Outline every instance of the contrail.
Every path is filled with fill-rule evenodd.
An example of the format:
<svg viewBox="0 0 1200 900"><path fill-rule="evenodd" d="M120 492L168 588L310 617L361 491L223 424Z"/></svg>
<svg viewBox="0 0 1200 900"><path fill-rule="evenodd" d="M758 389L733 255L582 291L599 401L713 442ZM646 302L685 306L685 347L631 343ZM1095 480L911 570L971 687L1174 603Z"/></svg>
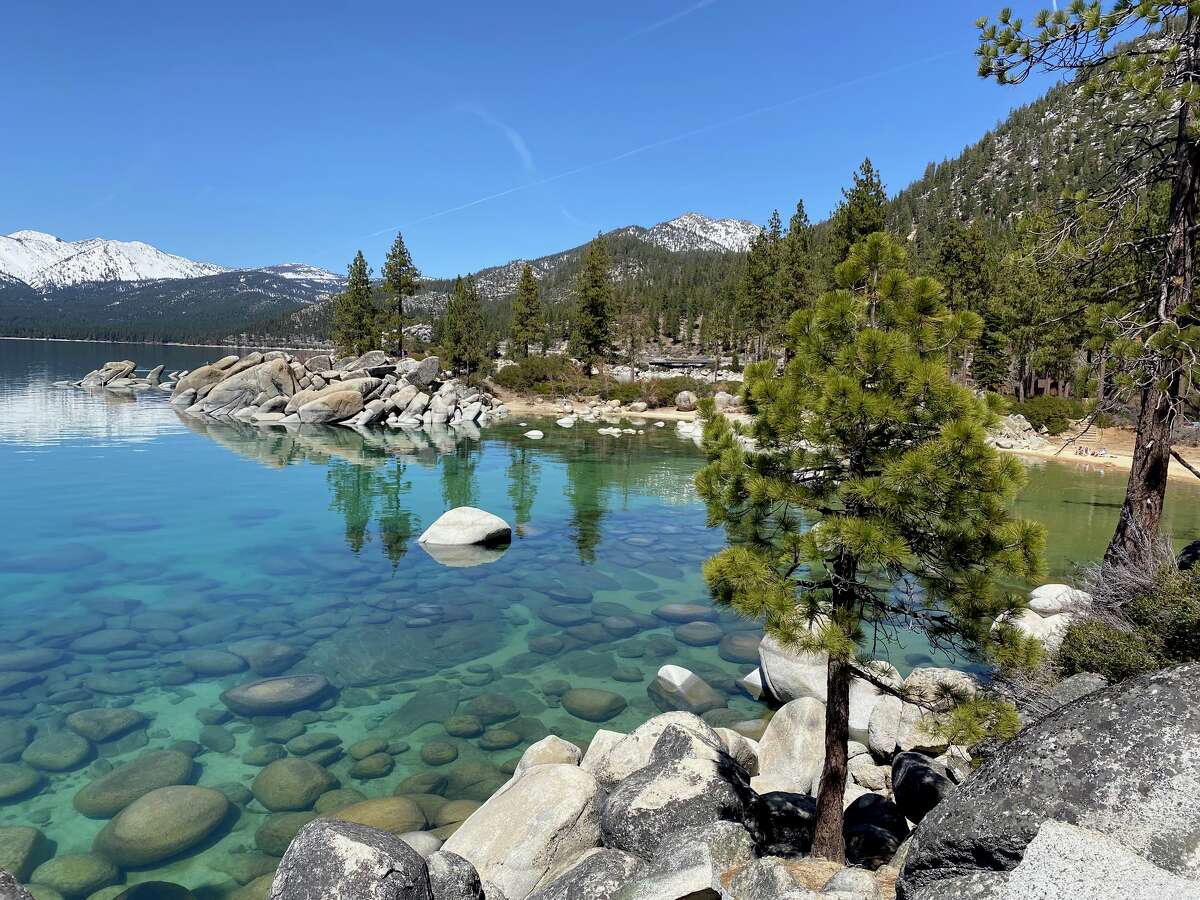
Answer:
<svg viewBox="0 0 1200 900"><path fill-rule="evenodd" d="M658 30L716 3L718 0L700 0L700 1L672 15L636 30L625 37L621 42L632 40Z"/></svg>
<svg viewBox="0 0 1200 900"><path fill-rule="evenodd" d="M413 219L399 225L381 229L363 236L369 238L404 229L458 212L514 194L552 183L622 161L631 157L698 136L761 115L783 109L840 90L901 72L959 54L958 49L944 52L861 76L821 88L775 103L759 107L630 149L613 156L576 167L542 179L518 185L454 206Z"/></svg>

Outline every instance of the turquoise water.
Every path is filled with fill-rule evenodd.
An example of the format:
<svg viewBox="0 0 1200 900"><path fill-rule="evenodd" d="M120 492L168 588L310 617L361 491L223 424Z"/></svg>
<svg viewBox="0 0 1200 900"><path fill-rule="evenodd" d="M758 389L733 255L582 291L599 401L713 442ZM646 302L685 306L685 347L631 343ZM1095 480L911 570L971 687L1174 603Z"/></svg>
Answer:
<svg viewBox="0 0 1200 900"><path fill-rule="evenodd" d="M344 428L286 430L201 422L177 415L160 392L123 396L54 387L55 380L77 378L110 358L186 369L223 354L218 349L4 341L0 343L0 610L0 668L12 650L60 650L24 678L0 671L0 787L29 772L18 760L30 738L62 734L68 713L96 707L133 708L148 720L121 738L86 745L86 754L63 771L43 771L35 788L0 802L0 827L31 824L43 830L58 855L87 852L106 820L83 817L72 804L76 794L108 769L182 741L195 758L194 783L221 787L237 802L214 836L177 859L121 872L123 882L169 879L211 898L240 897L238 881L271 866L270 837L288 824L246 796L267 744L280 737L280 719L223 716L220 692L259 677L226 650L241 641L273 641L280 663L259 669L326 676L337 690L317 707L286 718L340 785L370 798L389 797L411 777L438 773L445 798L480 802L500 783L526 745L550 733L586 742L598 727L627 731L656 712L645 688L663 663L684 664L728 697L727 721L760 718L766 710L739 692L733 681L752 667L736 634L754 626L708 610L718 628L678 631L654 612L666 603L708 604L698 566L724 543L721 531L708 529L690 483L702 455L669 426L617 438L516 419L476 434L361 433ZM1019 506L1051 528L1051 569L1058 576L1103 550L1122 495L1120 480L1061 464L1038 464ZM514 542L498 559L470 568L445 567L417 545L416 538L444 509L465 504L487 508L515 525ZM1200 494L1185 484L1170 497L1169 522L1177 541L1200 537ZM603 689L608 719L599 724L568 712L558 699L567 687ZM450 736L444 723L473 710L504 708L497 734ZM888 652L900 669L948 660L910 639ZM386 747L369 771L354 767L351 745L375 737ZM521 437L534 424L547 434L540 443ZM432 766L435 752L458 754L452 762Z"/></svg>

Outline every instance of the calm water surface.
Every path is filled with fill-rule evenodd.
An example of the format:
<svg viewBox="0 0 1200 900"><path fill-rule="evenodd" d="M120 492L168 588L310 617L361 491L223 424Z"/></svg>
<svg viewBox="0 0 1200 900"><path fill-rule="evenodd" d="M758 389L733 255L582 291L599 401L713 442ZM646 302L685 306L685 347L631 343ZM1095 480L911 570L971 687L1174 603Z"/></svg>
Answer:
<svg viewBox="0 0 1200 900"><path fill-rule="evenodd" d="M240 800L214 838L175 861L122 873L124 881L173 880L211 898L234 897L240 881L269 867L273 836L287 824L246 796L267 744L299 729L340 784L369 798L390 796L413 775L447 798L481 801L506 778L504 767L548 732L586 742L598 727L628 731L657 711L645 691L659 665L685 664L727 694L731 720L757 718L764 710L737 690L733 680L748 670L744 622L713 614L719 628L678 631L653 613L665 603L708 603L698 565L723 544L722 532L708 529L690 482L702 455L669 427L617 439L538 422L547 439L529 442L517 420L474 434L359 433L345 428L284 430L199 422L176 414L159 391L123 396L54 387L114 358L188 369L223 354L212 348L0 341L0 668L16 668L12 650L61 650L54 662L27 675L0 671L0 826L36 825L59 854L85 852L107 820L82 816L72 803L77 793L109 768L182 741L204 741L192 779ZM1052 573L1060 577L1104 549L1124 491L1120 479L1065 464L1032 464L1020 511L1048 525ZM258 670L324 674L337 688L336 698L287 720L231 718L211 728L221 691L259 676L226 652L232 643L267 640L284 644ZM444 566L416 544L416 538L444 509L466 504L487 508L516 525L514 544L494 561L468 568ZM86 757L72 761L63 734L66 714L94 707L131 707L147 717L146 726L86 748ZM28 791L3 797L28 771L19 757L34 735L71 762L66 771L44 771ZM1200 536L1200 493L1183 484L1169 497L1168 525L1179 542ZM571 714L557 699L569 686L612 692L594 718L625 707L601 724ZM392 766L354 772L350 746L369 737L386 742ZM899 669L947 661L914 639L890 652ZM484 737L447 720L474 712L496 721ZM452 762L431 766L432 750L458 754Z"/></svg>

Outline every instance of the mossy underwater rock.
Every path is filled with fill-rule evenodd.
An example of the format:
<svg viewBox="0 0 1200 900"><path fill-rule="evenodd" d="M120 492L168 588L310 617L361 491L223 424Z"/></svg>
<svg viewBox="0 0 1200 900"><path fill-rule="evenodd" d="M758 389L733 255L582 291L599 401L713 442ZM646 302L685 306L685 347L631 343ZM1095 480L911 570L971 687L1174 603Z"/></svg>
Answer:
<svg viewBox="0 0 1200 900"><path fill-rule="evenodd" d="M251 789L255 797L265 807L273 812L306 810L311 808L320 796L335 786L336 780L327 770L313 762L295 757L288 757L271 763L264 768L254 780Z"/></svg>
<svg viewBox="0 0 1200 900"><path fill-rule="evenodd" d="M94 849L117 864L125 867L150 865L175 856L200 843L217 829L230 807L224 794L211 788L191 786L172 786L154 790L135 801L119 813L100 833L95 840Z"/></svg>
<svg viewBox="0 0 1200 900"><path fill-rule="evenodd" d="M178 751L162 750L148 752L88 784L75 795L73 805L78 812L90 818L110 818L141 797L158 788L186 784L191 781L195 766L191 757Z"/></svg>
<svg viewBox="0 0 1200 900"><path fill-rule="evenodd" d="M113 740L133 730L147 722L143 713L125 706L124 708L96 708L76 711L66 717L65 724L74 732L87 739L98 743Z"/></svg>
<svg viewBox="0 0 1200 900"><path fill-rule="evenodd" d="M34 768L45 771L58 772L68 771L82 765L92 753L91 743L71 731L50 734L36 738L22 753L22 761Z"/></svg>
<svg viewBox="0 0 1200 900"><path fill-rule="evenodd" d="M41 788L44 781L43 775L23 763L2 763L0 767L0 804L19 799Z"/></svg>
<svg viewBox="0 0 1200 900"><path fill-rule="evenodd" d="M586 688L576 688L568 691L561 698L562 706L574 716L592 722L603 722L613 718L625 710L627 703L625 698L613 692L600 689Z"/></svg>
<svg viewBox="0 0 1200 900"><path fill-rule="evenodd" d="M86 897L105 887L116 883L120 877L119 869L111 860L95 853L67 854L55 857L44 863L33 872L31 881L51 887L67 897Z"/></svg>
<svg viewBox="0 0 1200 900"><path fill-rule="evenodd" d="M307 674L264 679L237 686L222 693L219 699L233 712L246 716L269 715L282 715L317 704L331 692L330 682L323 675Z"/></svg>

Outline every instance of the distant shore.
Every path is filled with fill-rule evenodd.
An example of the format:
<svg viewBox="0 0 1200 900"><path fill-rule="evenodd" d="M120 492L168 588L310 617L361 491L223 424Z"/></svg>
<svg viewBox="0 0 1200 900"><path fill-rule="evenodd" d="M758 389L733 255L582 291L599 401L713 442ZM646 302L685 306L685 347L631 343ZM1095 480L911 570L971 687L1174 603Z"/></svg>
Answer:
<svg viewBox="0 0 1200 900"><path fill-rule="evenodd" d="M111 344L126 344L142 346L162 346L227 349L281 350L287 352L306 352L321 353L332 352L333 347L291 347L263 345L258 343L232 344L191 343L172 341L104 340L98 339L75 339L47 337L10 336L0 335L0 340L40 342L58 342L113 345Z"/></svg>

